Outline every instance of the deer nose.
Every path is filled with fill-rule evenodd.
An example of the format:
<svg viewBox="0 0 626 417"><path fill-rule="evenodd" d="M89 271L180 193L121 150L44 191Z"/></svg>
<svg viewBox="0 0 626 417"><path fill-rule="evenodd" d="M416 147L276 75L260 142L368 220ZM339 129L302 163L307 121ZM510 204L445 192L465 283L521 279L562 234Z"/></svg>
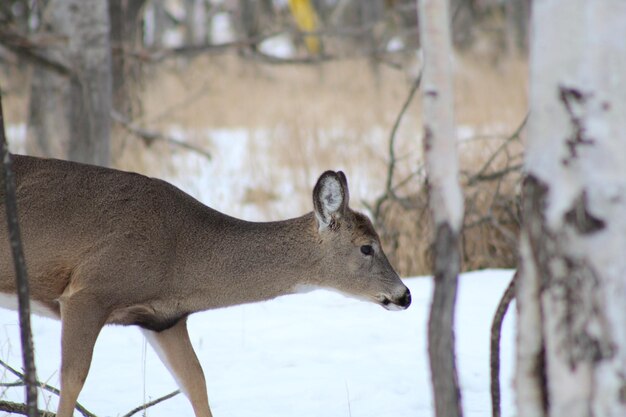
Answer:
<svg viewBox="0 0 626 417"><path fill-rule="evenodd" d="M404 294L398 299L396 304L401 307L405 309L409 307L411 303L411 294L407 287L407 289Z"/></svg>

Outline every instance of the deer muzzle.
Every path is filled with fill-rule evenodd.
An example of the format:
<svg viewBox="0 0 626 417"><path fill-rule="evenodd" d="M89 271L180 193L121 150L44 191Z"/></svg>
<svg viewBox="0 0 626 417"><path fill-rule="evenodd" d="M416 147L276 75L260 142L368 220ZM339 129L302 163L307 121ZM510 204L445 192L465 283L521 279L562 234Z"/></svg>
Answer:
<svg viewBox="0 0 626 417"><path fill-rule="evenodd" d="M409 289L405 287L404 291L401 295L394 297L389 297L385 295L380 295L380 304L386 309L392 311L406 310L410 306L411 302L411 294Z"/></svg>

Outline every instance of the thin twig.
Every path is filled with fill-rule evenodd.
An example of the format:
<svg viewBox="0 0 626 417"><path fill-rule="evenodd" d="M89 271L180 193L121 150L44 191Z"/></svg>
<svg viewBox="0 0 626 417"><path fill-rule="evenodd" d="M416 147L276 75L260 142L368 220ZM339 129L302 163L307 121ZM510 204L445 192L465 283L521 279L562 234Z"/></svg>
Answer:
<svg viewBox="0 0 626 417"><path fill-rule="evenodd" d="M491 385L492 417L500 417L501 413L500 383L499 379L500 369L500 343L503 320L511 302L515 296L515 287L518 275L518 271L516 271L500 301L495 312L491 328L490 351L490 365Z"/></svg>
<svg viewBox="0 0 626 417"><path fill-rule="evenodd" d="M7 369L10 372L19 378L23 381L24 379L24 375L6 363L1 359L0 360L0 365Z"/></svg>
<svg viewBox="0 0 626 417"><path fill-rule="evenodd" d="M467 184L472 186L475 182L482 181L490 181L499 180L510 173L516 172L520 172L524 164L516 164L514 165L510 165L500 170L487 174L483 173L472 176L471 180L471 184Z"/></svg>
<svg viewBox="0 0 626 417"><path fill-rule="evenodd" d="M407 184L416 177L421 174L421 167L417 170L413 172L407 176L402 180L398 182L392 187L393 193L393 195L397 198L396 194L396 190L400 189L401 188L405 185Z"/></svg>
<svg viewBox="0 0 626 417"><path fill-rule="evenodd" d="M176 390L172 392L147 403L141 405L133 409L126 414L121 417L130 417L135 414L141 411L160 403L173 397L180 394L181 390Z"/></svg>
<svg viewBox="0 0 626 417"><path fill-rule="evenodd" d="M37 386L55 395L60 396L60 390L55 387L40 381L37 381ZM0 365L7 369L11 373L16 376L23 381L25 377L22 373L18 371L9 365L0 358ZM83 416L88 417L98 417L83 406L77 402L75 407Z"/></svg>
<svg viewBox="0 0 626 417"><path fill-rule="evenodd" d="M405 100L395 120L389 135L388 144L389 159L384 193L377 198L372 206L364 202L367 209L371 212L376 223L380 226L380 213L382 205L387 199L397 199L395 190L406 183L411 178L413 178L414 174L405 179L396 187L393 186L393 178L397 159L395 153L395 141L400 123L421 83L422 73L421 71L413 83Z"/></svg>
<svg viewBox="0 0 626 417"><path fill-rule="evenodd" d="M514 248L518 241L518 236L511 232L503 226L501 221L498 220L494 215L490 215L491 224L507 241Z"/></svg>
<svg viewBox="0 0 626 417"><path fill-rule="evenodd" d="M211 160L212 156L208 151L183 141L174 138L157 131L143 128L132 122L116 111L112 109L111 114L112 119L118 123L130 132L146 141L149 146L153 141L158 140L195 152Z"/></svg>
<svg viewBox="0 0 626 417"><path fill-rule="evenodd" d="M73 71L68 64L49 57L40 51L41 46L31 39L7 28L0 27L0 43L13 52L37 65L53 71L60 75L67 77L72 76Z"/></svg>
<svg viewBox="0 0 626 417"><path fill-rule="evenodd" d="M0 411L4 411L10 413L25 415L30 415L27 409L26 404L10 402L11 401L5 401L1 400L0 403ZM37 410L39 417L54 417L57 415L52 412L41 410Z"/></svg>
<svg viewBox="0 0 626 417"><path fill-rule="evenodd" d="M392 189L393 177L396 162L395 153L395 142L397 133L400 123L421 83L422 75L421 71L415 80L400 111L397 116L391 131L388 143L389 153L390 158L387 175L386 188L387 191L393 193Z"/></svg>
<svg viewBox="0 0 626 417"><path fill-rule="evenodd" d="M139 123L150 124L162 120L167 117L170 117L174 114L180 111L183 111L200 99L211 89L211 82L205 81L191 93L183 97L182 99L170 104L159 112L148 119L144 118L136 119L134 123Z"/></svg>
<svg viewBox="0 0 626 417"><path fill-rule="evenodd" d="M495 159L503 150L507 148L508 144L514 140L518 139L522 131L525 126L528 119L529 113L527 113L522 121L518 126L516 130L507 138L501 144L485 163L479 171L467 180L467 185L472 185L482 177L483 177Z"/></svg>
<svg viewBox="0 0 626 417"><path fill-rule="evenodd" d="M147 403L141 405L133 409L122 417L129 417L139 412L162 402L179 394L181 390L177 390ZM5 411L20 413L20 411L14 411L14 409L8 407L24 407L24 404L17 404L0 401L0 410ZM23 381L24 375L0 359L0 365L19 378ZM45 383L37 382L37 386L56 395L60 395L60 390ZM85 417L97 417L97 416L84 408L81 404L77 403L75 408ZM47 416L54 417L56 414L45 411L45 412L39 411L42 417ZM16 382L9 384L3 384L3 386L17 386L24 385L24 382ZM5 404L8 404L5 409Z"/></svg>
<svg viewBox="0 0 626 417"><path fill-rule="evenodd" d="M350 394L348 386L347 380L344 380L345 387L346 393L347 402L348 408L348 416L351 417L352 417L351 408Z"/></svg>
<svg viewBox="0 0 626 417"><path fill-rule="evenodd" d="M15 382L9 383L3 383L5 382L0 383L0 386L3 387L7 387L7 388L23 386L25 385L24 381L20 380Z"/></svg>

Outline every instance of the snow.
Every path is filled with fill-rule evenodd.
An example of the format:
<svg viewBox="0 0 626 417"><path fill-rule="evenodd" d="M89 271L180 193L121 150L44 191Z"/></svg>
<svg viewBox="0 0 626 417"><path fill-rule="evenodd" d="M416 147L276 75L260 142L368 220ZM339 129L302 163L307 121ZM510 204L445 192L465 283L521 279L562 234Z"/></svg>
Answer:
<svg viewBox="0 0 626 417"><path fill-rule="evenodd" d="M292 41L288 35L278 35L265 40L261 43L260 47L261 51L271 56L282 58L292 58L295 54L295 50Z"/></svg>
<svg viewBox="0 0 626 417"><path fill-rule="evenodd" d="M431 278L423 277L404 280L413 293L413 305L404 312L388 312L376 305L343 297L333 292L319 291L282 297L270 301L204 312L191 316L189 326L191 337L207 377L208 391L213 412L216 417L243 416L346 416L359 417L412 416L425 417L433 415L426 346L427 320L432 288ZM135 327L107 326L102 332L97 342L90 374L78 401L100 417L122 415L145 400L152 400L177 388L174 381ZM463 274L460 280L456 320L457 352L465 415L469 417L490 416L489 375L489 329L495 308L512 275L510 270L487 270ZM39 379L58 386L58 369L60 354L60 322L34 316L33 327ZM504 323L502 342L502 375L503 416L514 416L511 387L514 358L514 309L513 305ZM19 370L20 366L17 313L1 309L0 314L0 356ZM147 416L193 416L191 407L184 396L180 395L147 410ZM23 401L23 390L12 388L6 392L5 399ZM40 407L56 408L55 398L40 400ZM0 381L14 381L12 375L0 373Z"/></svg>
<svg viewBox="0 0 626 417"><path fill-rule="evenodd" d="M216 44L231 42L235 41L235 35L229 15L227 12L222 12L215 14L212 20L211 33L211 37L212 41Z"/></svg>

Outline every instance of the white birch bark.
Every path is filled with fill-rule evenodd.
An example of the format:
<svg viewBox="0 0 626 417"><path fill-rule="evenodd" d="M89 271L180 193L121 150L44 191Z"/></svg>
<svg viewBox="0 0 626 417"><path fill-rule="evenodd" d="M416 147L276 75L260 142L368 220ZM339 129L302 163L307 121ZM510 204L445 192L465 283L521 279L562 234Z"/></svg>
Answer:
<svg viewBox="0 0 626 417"><path fill-rule="evenodd" d="M458 179L452 72L452 53L448 2L439 0L418 0L420 38L424 60L422 83L422 91L424 134L423 142L425 163L428 177L430 205L435 227L434 258L434 273L435 285L429 320L429 354L436 415L440 417L453 417L462 415L461 398L456 369L453 326L458 274L460 269L460 257L458 243L463 214L463 201Z"/></svg>
<svg viewBox="0 0 626 417"><path fill-rule="evenodd" d="M517 386L517 404L519 416L547 415L552 417L601 416L626 416L626 231L626 68L626 2L615 0L588 2L581 0L544 0L533 3L533 38L531 44L531 112L525 162L528 178L525 188L522 270L518 293L519 311ZM543 360L538 338L545 352Z"/></svg>
<svg viewBox="0 0 626 417"><path fill-rule="evenodd" d="M424 154L428 175L430 190L431 207L438 208L433 212L435 224L449 223L455 233L459 233L463 216L463 204L462 195L458 181L458 157L457 159L452 70L452 52L450 36L448 7L447 2L436 0L419 0L419 16L420 38L424 61L422 81L422 92L424 131Z"/></svg>

